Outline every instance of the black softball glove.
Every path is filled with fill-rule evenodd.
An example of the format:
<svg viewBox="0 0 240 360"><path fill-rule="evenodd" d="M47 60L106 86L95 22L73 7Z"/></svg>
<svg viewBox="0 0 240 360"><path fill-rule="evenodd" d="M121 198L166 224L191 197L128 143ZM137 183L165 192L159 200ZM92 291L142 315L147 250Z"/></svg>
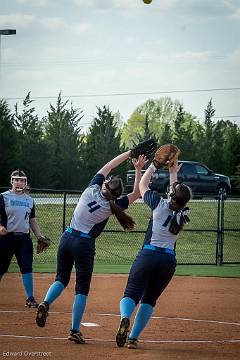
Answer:
<svg viewBox="0 0 240 360"><path fill-rule="evenodd" d="M154 154L157 148L157 141L152 138L153 139L148 139L150 140L143 141L136 145L132 148L130 154L130 158L133 158L138 159L139 155L145 155L148 159L152 157Z"/></svg>

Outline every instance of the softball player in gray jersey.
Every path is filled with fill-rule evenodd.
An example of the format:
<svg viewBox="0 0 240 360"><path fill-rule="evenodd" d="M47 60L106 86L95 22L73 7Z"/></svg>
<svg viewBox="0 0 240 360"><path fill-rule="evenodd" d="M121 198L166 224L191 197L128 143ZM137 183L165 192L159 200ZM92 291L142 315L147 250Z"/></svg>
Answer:
<svg viewBox="0 0 240 360"><path fill-rule="evenodd" d="M75 298L72 309L72 324L68 339L79 344L85 343L85 340L80 330L80 325L85 309L90 286L94 262L95 250L95 240L102 232L110 216L114 214L124 229L132 229L134 225L134 220L123 211L125 209L140 196L139 187L139 183L141 176L141 170L146 162L146 156L139 156L138 161L133 161L136 172L135 181L133 192L120 198L123 191L123 185L121 179L117 177L113 177L107 180L106 177L113 169L129 158L130 150L121 154L104 165L93 178L90 184L83 193L75 209L69 225L61 237L58 249L57 258L57 272L55 281L49 288L45 297L44 301L39 304L37 313L36 322L38 326L44 327L50 306L62 292L69 282L73 265L75 265L76 273Z"/></svg>
<svg viewBox="0 0 240 360"><path fill-rule="evenodd" d="M0 194L0 280L7 271L11 262L13 255L15 255L22 275L22 280L26 295L26 306L31 307L37 307L37 306L33 293L33 279L32 274L33 252L33 246L30 234L30 227L37 238L42 236L38 225L35 218L35 207L33 199L29 195L25 193L27 185L27 178L25 173L19 169L11 173L11 181L12 189Z"/></svg>
<svg viewBox="0 0 240 360"><path fill-rule="evenodd" d="M189 209L185 207L191 196L191 191L189 187L181 183L177 183L177 173L180 168L177 161L179 155L177 155L171 167L169 167L170 177L170 189L168 195L168 199L164 199L155 191L151 191L148 187L152 174L156 169L153 164L149 166L142 178L139 185L140 191L144 201L152 210L152 216L149 223L142 249L139 252L131 268L122 300L120 302L120 310L121 318L118 330L116 336L116 344L121 347L125 345L130 327L130 318L137 304L140 302L128 340L128 349L137 349L138 339L151 317L157 300L167 286L174 275L176 263L175 254L175 245L178 235L184 224L189 221L187 214Z"/></svg>

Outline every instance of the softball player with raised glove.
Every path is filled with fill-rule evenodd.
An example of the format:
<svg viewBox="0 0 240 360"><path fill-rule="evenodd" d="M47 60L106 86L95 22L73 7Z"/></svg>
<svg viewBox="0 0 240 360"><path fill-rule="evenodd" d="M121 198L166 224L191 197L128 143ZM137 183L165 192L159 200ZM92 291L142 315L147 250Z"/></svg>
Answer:
<svg viewBox="0 0 240 360"><path fill-rule="evenodd" d="M26 194L27 184L27 176L23 171L19 169L11 173L11 189L0 194L0 280L6 272L7 272L13 256L15 255L22 275L22 281L26 295L26 307L37 307L37 305L33 293L33 278L32 274L33 252L33 247L32 240L30 236L30 227L38 240L43 237L35 217L35 205L32 197Z"/></svg>
<svg viewBox="0 0 240 360"><path fill-rule="evenodd" d="M137 161L133 161L136 172L135 181L133 192L120 198L123 191L123 185L121 179L117 177L106 178L111 171L129 158L130 150L116 157L103 166L93 178L88 186L82 194L76 207L69 225L61 236L57 256L57 272L55 281L49 288L45 297L44 301L39 304L37 313L36 322L38 326L44 327L48 315L49 307L60 295L69 282L73 265L75 265L76 273L75 297L72 309L72 323L68 339L76 343L81 344L86 342L80 330L81 321L84 313L87 300L93 271L95 251L95 240L102 232L110 216L114 214L124 230L131 230L134 226L134 222L132 218L123 211L140 196L139 187L139 183L141 176L141 171L146 161L145 155L140 155Z"/></svg>
<svg viewBox="0 0 240 360"><path fill-rule="evenodd" d="M191 197L191 189L183 183L177 182L177 174L180 168L178 164L178 152L169 165L170 181L170 189L167 199L163 199L158 192L149 190L149 185L152 174L157 170L153 163L148 167L141 180L139 186L141 195L144 201L152 209L152 214L145 237L144 244L142 248L139 252L131 268L123 297L120 302L120 310L121 318L118 330L116 336L116 344L121 347L125 345L130 327L130 318L136 306L140 302L128 340L128 349L136 349L138 344L138 339L151 317L157 300L168 284L174 275L176 263L175 254L175 245L178 235L184 224L189 221L187 214L189 209L185 207Z"/></svg>

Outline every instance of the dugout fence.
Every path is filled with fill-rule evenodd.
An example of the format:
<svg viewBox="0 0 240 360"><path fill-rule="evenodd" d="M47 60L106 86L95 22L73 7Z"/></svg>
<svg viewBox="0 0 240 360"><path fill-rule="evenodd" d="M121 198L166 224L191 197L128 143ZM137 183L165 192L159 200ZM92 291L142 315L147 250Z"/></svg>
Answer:
<svg viewBox="0 0 240 360"><path fill-rule="evenodd" d="M201 193L201 199L195 198L189 203L190 211L190 223L184 228L177 241L176 251L178 264L195 265L206 264L220 266L224 264L240 264L240 223L239 219L240 207L240 197L238 196L225 198L222 193L217 197L203 196ZM96 242L96 250L95 265L130 265L134 259L143 242L145 233L151 213L147 205L140 200L129 206L128 212L134 219L136 223L135 229L130 232L124 232L121 228L114 216L111 217L105 229ZM35 264L52 264L56 263L56 256L59 239L70 219L81 194L79 191L66 191L42 189L31 189L31 195L34 199L36 206L36 213L37 219L43 234L49 237L53 240L52 246L44 253L37 255L35 250L34 259ZM1 193L6 189L0 188ZM37 241L33 241L35 248Z"/></svg>

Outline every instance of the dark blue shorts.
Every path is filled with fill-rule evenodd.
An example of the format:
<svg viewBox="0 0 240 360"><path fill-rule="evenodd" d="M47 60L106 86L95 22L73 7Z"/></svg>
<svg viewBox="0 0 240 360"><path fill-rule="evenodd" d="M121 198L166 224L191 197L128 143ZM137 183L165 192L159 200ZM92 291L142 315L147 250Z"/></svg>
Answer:
<svg viewBox="0 0 240 360"><path fill-rule="evenodd" d="M139 251L139 252L132 266L130 271L126 288L124 293L124 297L128 297L132 298L137 305L141 300L141 303L146 303L155 306L157 300L166 287L168 285L174 274L176 265L176 260L174 255L166 253L161 253L156 251L143 249Z"/></svg>
<svg viewBox="0 0 240 360"><path fill-rule="evenodd" d="M8 270L9 266L14 255L16 256L17 262L19 266L21 273L32 273L33 253L33 246L32 241L29 234L15 235L12 233L7 233L9 234L0 237L0 275L5 274Z"/></svg>
<svg viewBox="0 0 240 360"><path fill-rule="evenodd" d="M76 294L88 295L90 287L94 263L95 249L95 239L91 238L87 238L79 236L75 236L67 232L64 232L61 237L58 249L57 256L57 270L56 281L61 281L66 288L70 280L73 265L75 265L76 273L76 283L75 290Z"/></svg>

